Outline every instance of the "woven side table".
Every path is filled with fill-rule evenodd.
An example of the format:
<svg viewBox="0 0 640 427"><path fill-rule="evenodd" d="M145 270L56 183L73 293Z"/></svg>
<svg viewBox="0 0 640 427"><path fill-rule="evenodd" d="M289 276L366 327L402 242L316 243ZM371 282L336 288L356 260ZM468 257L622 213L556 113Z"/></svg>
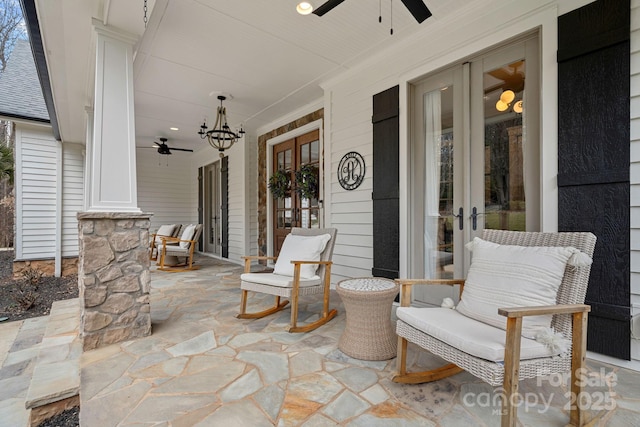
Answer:
<svg viewBox="0 0 640 427"><path fill-rule="evenodd" d="M391 325L391 315L392 303L400 288L394 281L383 278L355 278L341 281L337 284L336 289L344 304L346 315L346 326L337 347L344 353L353 358L365 360L387 360L396 356L397 342L397 337Z"/></svg>

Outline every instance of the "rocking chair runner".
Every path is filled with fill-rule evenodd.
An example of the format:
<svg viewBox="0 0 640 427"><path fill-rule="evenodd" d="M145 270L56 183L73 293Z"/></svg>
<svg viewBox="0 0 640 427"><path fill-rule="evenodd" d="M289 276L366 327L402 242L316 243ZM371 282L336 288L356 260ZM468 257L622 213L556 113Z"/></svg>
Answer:
<svg viewBox="0 0 640 427"><path fill-rule="evenodd" d="M254 256L242 257L245 261L245 273L241 275L241 294L240 313L235 317L243 319L255 319L264 317L282 310L290 302L287 300L281 301L281 297L291 298L291 319L288 332L307 332L315 329L331 320L338 313L335 309L329 310L331 261L337 230L333 228L317 229L293 228L290 234L286 238L280 253L280 257ZM299 296L320 294L324 295L322 312L318 320L301 326L297 325L298 317ZM275 296L275 302L273 306L260 312L247 313L246 308L249 291L269 294ZM277 260L275 269L273 273L250 273L251 262L255 260ZM314 255L308 256L315 251Z"/></svg>
<svg viewBox="0 0 640 427"><path fill-rule="evenodd" d="M397 311L398 357L397 364L398 374L392 381L413 384L439 380L465 370L493 386L503 386L502 427L516 426L517 408L512 400L517 394L519 380L558 373L571 372L571 391L573 396L580 396L581 388L580 374L584 367L586 350L587 318L590 307L584 303L590 270L590 261L578 266L567 265L563 275L560 269L561 282L557 291L556 304L551 303L544 306L528 306L497 309L498 315L506 317L506 331L461 314L464 309L462 302L455 311L447 308L423 308L409 307L411 300L411 287L418 284L460 286L461 301L465 300L463 290L466 280L442 280L398 279L401 289L401 306ZM595 246L596 238L593 234L576 232L566 233L515 232L499 230L484 230L482 240L497 244L510 251L515 247L547 247L551 249L574 248L591 257ZM527 337L530 320L542 315L553 316L550 325L556 333L561 333L568 341L571 348L550 353L547 346ZM406 364L407 346L409 341L446 360L449 364L431 371L408 373ZM570 423L575 426L581 426L584 421L580 406L571 404ZM467 277L467 287L472 285Z"/></svg>

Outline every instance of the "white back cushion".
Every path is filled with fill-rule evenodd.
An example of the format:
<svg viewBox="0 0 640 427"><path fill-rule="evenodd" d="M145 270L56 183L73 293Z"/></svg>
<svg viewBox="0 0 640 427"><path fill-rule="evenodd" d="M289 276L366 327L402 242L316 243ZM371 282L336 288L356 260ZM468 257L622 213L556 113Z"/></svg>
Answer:
<svg viewBox="0 0 640 427"><path fill-rule="evenodd" d="M473 254L472 261L465 284L461 300L456 309L463 315L505 330L507 318L498 314L498 308L555 305L557 293L563 277L568 259L578 250L568 247L532 247L500 245L475 237L471 246ZM550 327L552 315L528 316L523 318L522 336L534 339L538 330Z"/></svg>
<svg viewBox="0 0 640 427"><path fill-rule="evenodd" d="M190 240L194 238L195 228L196 226L191 224L186 227L183 232L180 238L180 240L185 240L180 242L179 245L182 248L188 248L190 244L190 242L186 241L186 240Z"/></svg>
<svg viewBox="0 0 640 427"><path fill-rule="evenodd" d="M158 229L158 230L156 234L156 241L161 241L160 236L172 236L173 233L176 226L175 224L172 224L168 225L161 225Z"/></svg>
<svg viewBox="0 0 640 427"><path fill-rule="evenodd" d="M292 260L319 261L322 253L331 238L331 234L326 234L314 236L307 236L288 234L285 239L282 246L274 268L274 273L286 276L293 276L294 272L294 266L291 262ZM307 279L312 278L315 274L319 264L302 264L300 277Z"/></svg>

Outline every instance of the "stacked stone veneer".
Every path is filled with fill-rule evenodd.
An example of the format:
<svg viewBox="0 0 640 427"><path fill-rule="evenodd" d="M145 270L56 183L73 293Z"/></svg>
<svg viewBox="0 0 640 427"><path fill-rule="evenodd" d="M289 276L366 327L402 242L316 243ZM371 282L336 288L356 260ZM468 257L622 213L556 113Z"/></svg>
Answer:
<svg viewBox="0 0 640 427"><path fill-rule="evenodd" d="M89 212L78 214L79 232L79 257L78 276L81 311L80 333L85 351L126 340L151 335L150 304L149 292L150 288L149 257L148 253L149 239L150 214Z"/></svg>

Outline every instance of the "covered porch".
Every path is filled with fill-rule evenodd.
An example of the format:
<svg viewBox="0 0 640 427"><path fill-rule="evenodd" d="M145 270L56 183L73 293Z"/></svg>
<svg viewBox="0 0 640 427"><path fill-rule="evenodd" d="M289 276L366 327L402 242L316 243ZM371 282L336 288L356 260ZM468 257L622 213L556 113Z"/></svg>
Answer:
<svg viewBox="0 0 640 427"><path fill-rule="evenodd" d="M286 332L289 316L288 310L259 320L236 320L240 296L239 279L242 269L235 264L203 256L197 258L201 270L173 274L157 271L152 265L151 296L152 335L85 352L80 357L80 425L145 425L322 426L337 425L360 426L492 426L500 423L500 391L465 373L429 384L411 385L392 383L396 359L375 362L352 359L337 348L345 323L345 311L339 296L332 292L332 307L338 308L339 316L311 333L293 334ZM593 404L585 419L592 425L623 426L634 424L640 415L640 405L635 390L640 373L588 359L589 383L585 390ZM553 376L547 379L522 381L519 388L523 399L518 411L520 426L564 426L568 421L567 406L570 402L562 378ZM410 346L409 362L413 368L439 366L441 361ZM12 364L24 348L9 346L3 364ZM23 326L13 340L19 343L27 334L33 339L34 327ZM314 315L319 299L302 308L301 319ZM2 387L2 393L9 393L10 387ZM68 320L78 322L77 315ZM22 375L31 375L28 368Z"/></svg>

